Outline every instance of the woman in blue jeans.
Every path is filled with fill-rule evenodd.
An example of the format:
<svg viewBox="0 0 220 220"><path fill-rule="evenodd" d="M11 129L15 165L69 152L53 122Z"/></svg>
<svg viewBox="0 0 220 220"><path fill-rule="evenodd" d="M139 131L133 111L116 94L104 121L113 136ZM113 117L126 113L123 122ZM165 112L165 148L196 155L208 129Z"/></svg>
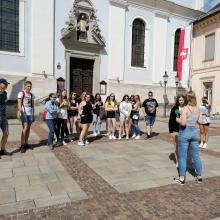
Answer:
<svg viewBox="0 0 220 220"><path fill-rule="evenodd" d="M199 136L197 126L196 126L198 121L199 115L199 108L197 107L197 103L195 94L193 91L189 91L186 96L187 104L187 105L182 108L180 118L176 118L176 120L180 125L178 143L178 152L179 156L178 160L179 166L179 177L175 178L174 177L175 182L181 185L185 185L185 179L187 164L187 157L188 147L193 160L196 173L196 181L199 183L203 182L202 181L202 166L199 154Z"/></svg>
<svg viewBox="0 0 220 220"><path fill-rule="evenodd" d="M52 92L49 96L49 101L47 101L45 105L46 117L46 122L49 129L48 139L48 143L47 143L50 149L52 150L54 148L53 141L55 132L57 136L56 121L56 120L59 110L59 109L55 102L55 94L53 93Z"/></svg>
<svg viewBox="0 0 220 220"><path fill-rule="evenodd" d="M139 112L141 108L141 104L140 97L139 95L135 95L134 98L134 102L132 111L132 115L133 131L132 129L133 133L132 138L139 139L140 139L140 133L139 122L140 116Z"/></svg>

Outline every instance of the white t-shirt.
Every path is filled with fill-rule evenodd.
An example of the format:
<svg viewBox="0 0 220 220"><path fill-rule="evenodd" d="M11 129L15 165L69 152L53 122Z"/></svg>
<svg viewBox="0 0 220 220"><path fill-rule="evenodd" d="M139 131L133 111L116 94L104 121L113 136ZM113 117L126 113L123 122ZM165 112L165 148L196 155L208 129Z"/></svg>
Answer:
<svg viewBox="0 0 220 220"><path fill-rule="evenodd" d="M132 108L132 106L130 102L128 102L122 101L119 106L120 114L121 115L127 114L125 115L128 116L129 116L131 112Z"/></svg>
<svg viewBox="0 0 220 220"><path fill-rule="evenodd" d="M23 98L23 92L19 92L18 95L18 99L23 99L22 108L23 112L27 115L33 115L33 107L31 103L32 101L33 100L35 99L35 97L33 93L29 93L27 93L24 91L25 94ZM31 94L32 94L32 97L31 96ZM32 99L31 101L31 98L32 98Z"/></svg>

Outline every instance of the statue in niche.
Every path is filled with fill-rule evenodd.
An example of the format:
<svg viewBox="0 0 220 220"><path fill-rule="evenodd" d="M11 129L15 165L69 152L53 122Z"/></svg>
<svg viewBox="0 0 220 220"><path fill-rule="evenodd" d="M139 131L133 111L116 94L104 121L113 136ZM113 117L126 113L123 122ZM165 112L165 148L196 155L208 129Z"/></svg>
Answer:
<svg viewBox="0 0 220 220"><path fill-rule="evenodd" d="M87 39L87 32L89 28L88 19L87 19L85 14L81 14L80 18L77 24L77 28L78 40L86 41Z"/></svg>

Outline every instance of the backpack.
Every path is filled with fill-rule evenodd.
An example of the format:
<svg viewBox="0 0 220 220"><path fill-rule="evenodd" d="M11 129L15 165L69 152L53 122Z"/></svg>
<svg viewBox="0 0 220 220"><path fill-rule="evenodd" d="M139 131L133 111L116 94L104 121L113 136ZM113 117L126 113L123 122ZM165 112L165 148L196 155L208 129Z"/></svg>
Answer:
<svg viewBox="0 0 220 220"><path fill-rule="evenodd" d="M25 98L25 93L26 92L22 91L21 103L23 107L24 96ZM21 114L17 105L17 118L20 118L21 116ZM32 93L30 93L31 97L31 108L33 108L33 106L32 99L33 101L32 97Z"/></svg>

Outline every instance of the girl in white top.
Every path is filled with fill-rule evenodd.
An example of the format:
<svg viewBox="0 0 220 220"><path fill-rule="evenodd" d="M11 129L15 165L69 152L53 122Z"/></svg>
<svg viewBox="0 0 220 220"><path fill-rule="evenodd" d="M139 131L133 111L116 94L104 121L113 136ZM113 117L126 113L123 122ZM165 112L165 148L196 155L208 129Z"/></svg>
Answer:
<svg viewBox="0 0 220 220"><path fill-rule="evenodd" d="M121 139L121 134L123 130L124 126L125 126L126 135L126 139L129 139L129 130L130 116L132 108L132 106L129 100L129 96L127 95L126 94L123 98L123 99L119 106L120 118L120 122L119 137L117 138Z"/></svg>
<svg viewBox="0 0 220 220"><path fill-rule="evenodd" d="M67 144L64 140L64 133L68 138L69 134L69 131L67 126L68 114L67 112L69 108L69 103L67 97L67 92L68 91L64 90L59 94L59 104L60 112L58 116L57 127L57 135L59 138L60 128L61 130L61 140L63 145L67 145Z"/></svg>
<svg viewBox="0 0 220 220"><path fill-rule="evenodd" d="M208 101L207 97L203 97L202 100L202 104L199 108L200 112L199 120L200 136L201 142L199 146L201 148L206 148L207 146L208 137L208 133L210 122L210 118L211 106Z"/></svg>

